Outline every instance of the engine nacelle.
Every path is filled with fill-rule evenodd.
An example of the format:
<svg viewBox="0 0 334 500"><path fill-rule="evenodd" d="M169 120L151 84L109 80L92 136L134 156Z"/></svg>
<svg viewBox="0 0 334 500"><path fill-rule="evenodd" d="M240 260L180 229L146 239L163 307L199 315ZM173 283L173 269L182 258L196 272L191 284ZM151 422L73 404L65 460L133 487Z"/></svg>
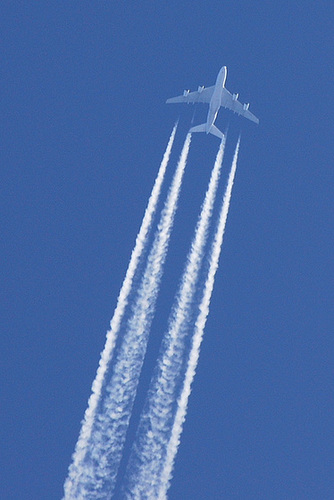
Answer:
<svg viewBox="0 0 334 500"><path fill-rule="evenodd" d="M198 93L204 92L203 91L205 87L203 86L199 86L198 89Z"/></svg>
<svg viewBox="0 0 334 500"><path fill-rule="evenodd" d="M237 93L233 93L232 98L233 101L237 101L239 96L239 94Z"/></svg>
<svg viewBox="0 0 334 500"><path fill-rule="evenodd" d="M243 108L246 112L249 108L250 104L249 103L245 103L243 106Z"/></svg>
<svg viewBox="0 0 334 500"><path fill-rule="evenodd" d="M183 95L184 97L188 96L188 95L190 92L190 90L184 90Z"/></svg>

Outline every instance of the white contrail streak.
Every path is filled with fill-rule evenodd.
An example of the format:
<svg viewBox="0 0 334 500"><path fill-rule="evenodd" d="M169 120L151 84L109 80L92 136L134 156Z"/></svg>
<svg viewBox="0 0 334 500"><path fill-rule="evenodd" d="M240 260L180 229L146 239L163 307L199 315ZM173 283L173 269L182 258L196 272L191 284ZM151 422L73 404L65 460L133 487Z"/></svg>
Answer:
<svg viewBox="0 0 334 500"><path fill-rule="evenodd" d="M105 396L102 402L102 409L97 413L80 481L72 498L106 499L111 497L114 489L123 448L145 354L149 332L161 279L178 200L192 135L188 134L186 138L165 204L151 250L148 257L148 261L126 329L122 342L113 362L111 378L105 388Z"/></svg>
<svg viewBox="0 0 334 500"><path fill-rule="evenodd" d="M155 497L160 500L165 500L167 497L167 491L170 485L175 458L178 450L181 435L186 415L189 396L191 392L191 387L196 371L205 326L209 312L210 303L215 279L215 275L218 268L219 260L230 202L237 163L240 141L239 137L233 159L226 190L224 197L217 228L210 253L209 262L209 268L201 302L199 306L199 313L196 321L191 349L182 391L179 399L175 418L170 439L168 444L166 457L160 480L159 494Z"/></svg>
<svg viewBox="0 0 334 500"><path fill-rule="evenodd" d="M92 392L88 402L79 436L72 459L73 461L69 468L69 473L64 485L65 495L65 499L74 498L73 493L77 489L89 440L91 436L97 409L101 396L102 388L105 382L106 373L112 357L120 326L133 284L133 280L143 253L147 244L148 237L156 210L172 148L177 128L177 122L173 129L158 172L148 203L141 226L136 239L135 246L132 252L126 275L119 294L116 307L110 324L110 328L106 336L106 342L100 358L99 365L96 375L92 385Z"/></svg>
<svg viewBox="0 0 334 500"><path fill-rule="evenodd" d="M126 481L126 497L135 499L148 498L155 498L160 484L159 478L173 422L173 410L175 410L176 386L179 381L184 357L185 337L189 330L189 323L199 274L203 257L217 189L219 181L225 143L225 139L220 146L212 172L209 184L198 220L193 241L187 258L187 262L169 322L169 326L163 341L163 346L155 374L152 380L146 404L138 426L137 437L129 462Z"/></svg>

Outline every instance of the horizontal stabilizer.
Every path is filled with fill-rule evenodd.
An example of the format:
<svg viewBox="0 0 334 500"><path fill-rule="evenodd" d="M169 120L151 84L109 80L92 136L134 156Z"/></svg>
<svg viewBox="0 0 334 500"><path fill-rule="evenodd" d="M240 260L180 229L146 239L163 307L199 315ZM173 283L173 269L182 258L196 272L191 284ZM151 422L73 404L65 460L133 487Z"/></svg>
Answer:
<svg viewBox="0 0 334 500"><path fill-rule="evenodd" d="M189 131L190 133L201 132L206 132L206 123L199 125L191 128Z"/></svg>
<svg viewBox="0 0 334 500"><path fill-rule="evenodd" d="M225 138L224 137L224 134L214 125L212 125L209 131L209 133L210 133L221 139ZM199 125L191 128L189 131L190 133L201 132L206 132L206 123Z"/></svg>
<svg viewBox="0 0 334 500"><path fill-rule="evenodd" d="M225 138L224 137L224 135L215 125L212 125L211 129L210 127L210 133L221 139Z"/></svg>

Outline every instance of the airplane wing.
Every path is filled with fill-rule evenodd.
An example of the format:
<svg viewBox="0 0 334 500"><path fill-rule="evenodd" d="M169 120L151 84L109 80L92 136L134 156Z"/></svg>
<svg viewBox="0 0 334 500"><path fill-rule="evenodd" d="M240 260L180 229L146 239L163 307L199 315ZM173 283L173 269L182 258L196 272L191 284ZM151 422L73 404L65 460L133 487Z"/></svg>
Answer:
<svg viewBox="0 0 334 500"><path fill-rule="evenodd" d="M225 88L223 88L222 96L221 101L221 106L231 110L239 115L240 115L258 124L259 123L259 119L253 114L249 111L247 107L245 107L246 105L241 104L238 100L233 98L232 94Z"/></svg>
<svg viewBox="0 0 334 500"><path fill-rule="evenodd" d="M215 86L210 86L212 87L202 88L200 86L198 91L190 92L185 91L184 95L183 95L168 99L165 103L195 103L199 102L204 103L210 103L210 102Z"/></svg>

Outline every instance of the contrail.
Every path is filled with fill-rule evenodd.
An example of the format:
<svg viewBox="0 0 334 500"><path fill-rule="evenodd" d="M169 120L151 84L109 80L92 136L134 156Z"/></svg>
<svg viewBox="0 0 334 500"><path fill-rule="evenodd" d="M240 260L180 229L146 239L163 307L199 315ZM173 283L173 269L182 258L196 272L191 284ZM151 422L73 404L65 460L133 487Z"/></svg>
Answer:
<svg viewBox="0 0 334 500"><path fill-rule="evenodd" d="M91 437L86 453L79 483L70 492L73 498L106 499L111 497L115 484L119 465L138 384L146 349L149 332L161 279L178 200L190 145L191 133L186 138L165 204L151 250L149 254L147 264L126 329L119 351L113 363L111 378L105 388L105 396L102 402L102 411L97 413L92 430Z"/></svg>
<svg viewBox="0 0 334 500"><path fill-rule="evenodd" d="M88 402L79 436L72 459L72 463L69 468L69 473L64 485L65 499L74 498L73 494L76 490L79 483L84 460L87 448L91 436L96 415L96 411L101 397L101 393L110 361L112 357L120 326L133 284L133 280L143 253L146 247L149 233L151 229L168 163L170 156L178 124L176 123L174 126L165 151L149 200L140 229L136 238L135 246L132 252L128 268L118 298L116 307L110 324L110 328L106 336L106 342L100 358L99 365L96 375L92 385L92 392Z"/></svg>
<svg viewBox="0 0 334 500"><path fill-rule="evenodd" d="M179 383L183 363L185 347L185 338L189 330L189 326L198 278L204 254L207 237L220 176L225 144L225 138L221 143L211 175L209 184L198 220L193 241L187 259L187 263L182 277L180 286L170 318L168 329L165 335L157 368L152 380L144 410L141 417L137 433L137 437L131 454L126 474L124 495L128 498L156 498L160 485L160 476L173 422L173 417L175 410L176 390Z"/></svg>
<svg viewBox="0 0 334 500"><path fill-rule="evenodd" d="M189 395L191 391L191 387L195 374L200 351L200 347L203 337L205 325L208 317L211 298L223 240L224 233L230 202L233 184L236 170L240 141L239 137L235 151L230 172L216 231L209 258L209 268L201 302L199 306L199 313L195 325L192 344L182 391L179 399L175 418L170 439L168 444L166 457L160 479L160 486L158 495L154 498L161 500L167 499L167 491L170 485L175 458L178 450L181 435L186 415Z"/></svg>

